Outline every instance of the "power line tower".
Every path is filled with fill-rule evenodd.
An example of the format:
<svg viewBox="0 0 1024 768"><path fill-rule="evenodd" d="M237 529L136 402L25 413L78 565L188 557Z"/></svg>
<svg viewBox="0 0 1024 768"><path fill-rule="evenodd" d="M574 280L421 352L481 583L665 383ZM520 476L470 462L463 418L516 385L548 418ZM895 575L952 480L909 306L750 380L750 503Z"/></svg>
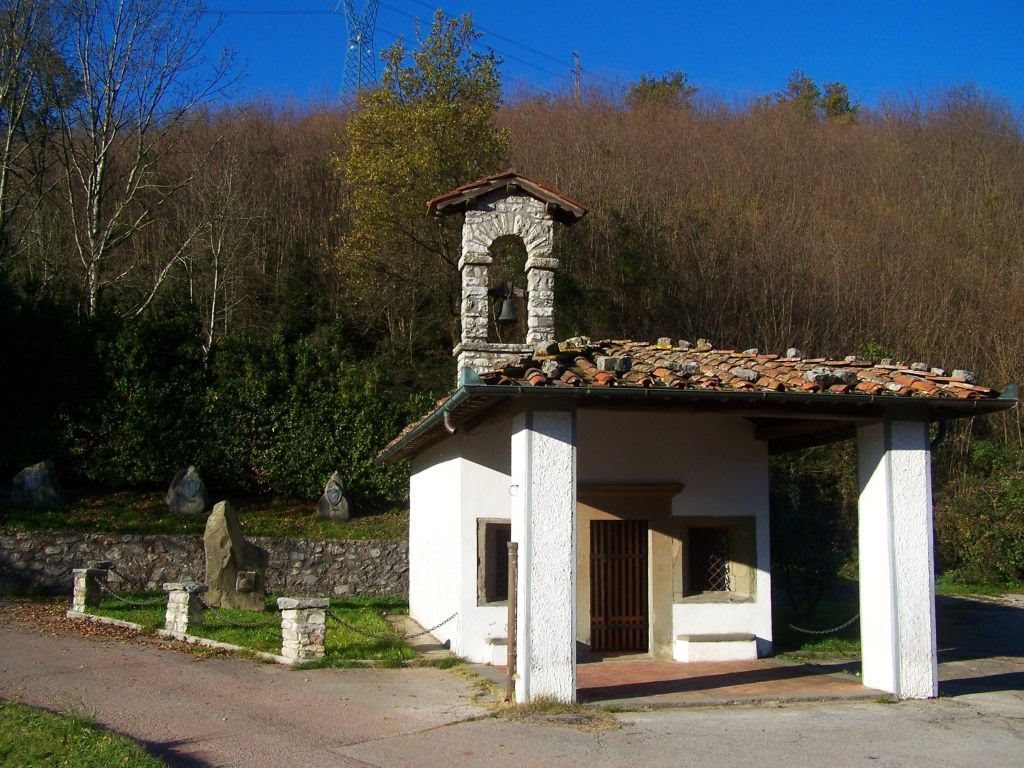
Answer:
<svg viewBox="0 0 1024 768"><path fill-rule="evenodd" d="M359 91L376 86L376 73L373 38L379 4L379 0L364 0L361 13L357 13L354 0L343 0L338 4L344 6L347 30L347 45L341 93L344 98L355 98Z"/></svg>
<svg viewBox="0 0 1024 768"><path fill-rule="evenodd" d="M572 61L572 68L571 66L574 99L577 103L581 102L582 67L581 62L581 57L579 51L572 51L571 55Z"/></svg>

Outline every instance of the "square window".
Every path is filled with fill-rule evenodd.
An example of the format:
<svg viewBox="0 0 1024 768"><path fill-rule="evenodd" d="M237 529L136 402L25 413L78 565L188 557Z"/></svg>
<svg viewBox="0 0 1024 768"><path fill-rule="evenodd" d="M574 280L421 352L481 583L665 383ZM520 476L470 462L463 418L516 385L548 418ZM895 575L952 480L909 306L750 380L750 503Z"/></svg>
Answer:
<svg viewBox="0 0 1024 768"><path fill-rule="evenodd" d="M730 600L740 596L754 596L756 588L755 521L753 517L727 519L706 519L688 521L684 532L683 569L683 597L705 596L712 599L717 594Z"/></svg>
<svg viewBox="0 0 1024 768"><path fill-rule="evenodd" d="M733 591L729 553L730 549L730 532L728 527L708 527L690 529L689 544L688 570L690 593Z"/></svg>
<svg viewBox="0 0 1024 768"><path fill-rule="evenodd" d="M511 523L507 520L497 520L479 519L477 533L478 563L478 605L498 605L507 604L508 596L508 544L511 540Z"/></svg>

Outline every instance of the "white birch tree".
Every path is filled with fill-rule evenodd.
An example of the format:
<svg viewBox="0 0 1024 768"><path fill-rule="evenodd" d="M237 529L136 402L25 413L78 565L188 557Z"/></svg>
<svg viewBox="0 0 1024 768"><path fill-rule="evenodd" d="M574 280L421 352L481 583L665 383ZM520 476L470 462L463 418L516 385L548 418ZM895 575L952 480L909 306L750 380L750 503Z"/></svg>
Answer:
<svg viewBox="0 0 1024 768"><path fill-rule="evenodd" d="M64 168L63 199L73 228L75 254L80 262L83 311L90 317L97 313L102 289L141 271L148 273L134 277L145 287L125 312L141 314L199 231L183 231L178 242L166 245L157 261L144 264L138 253L126 247L135 235L154 222L177 187L191 182L191 175L173 182L159 174L161 161L175 149L185 117L232 85L228 52L212 63L204 55L214 27L204 19L204 7L195 0L66 0L68 40L65 56L80 78L80 93L60 106L60 157Z"/></svg>

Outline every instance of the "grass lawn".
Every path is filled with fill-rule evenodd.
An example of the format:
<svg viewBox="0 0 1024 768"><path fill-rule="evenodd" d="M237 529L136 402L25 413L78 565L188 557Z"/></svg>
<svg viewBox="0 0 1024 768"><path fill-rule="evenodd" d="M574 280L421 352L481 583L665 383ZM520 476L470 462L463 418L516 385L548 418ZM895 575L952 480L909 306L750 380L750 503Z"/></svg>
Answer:
<svg viewBox="0 0 1024 768"><path fill-rule="evenodd" d="M129 740L98 728L89 718L72 714L59 715L11 702L0 700L0 765L23 768L39 768L59 765L81 768L109 768L115 766L129 766L135 768L158 768L166 764L144 752L140 746Z"/></svg>
<svg viewBox="0 0 1024 768"><path fill-rule="evenodd" d="M24 510L10 507L6 494L0 494L0 526L10 531L63 531L120 534L203 534L207 516L174 515L168 511L162 491L92 491L71 489L65 494L68 502L65 509L52 511ZM397 509L369 512L346 521L332 521L319 519L314 502L254 497L229 500L237 511L242 529L247 536L288 537L319 539L405 539L408 534L408 511Z"/></svg>
<svg viewBox="0 0 1024 768"><path fill-rule="evenodd" d="M960 581L955 575L946 573L937 577L935 584L936 593L942 595L953 597L962 597L979 596L996 597L1008 594L1024 594L1024 582L1011 582L989 583L967 582Z"/></svg>
<svg viewBox="0 0 1024 768"><path fill-rule="evenodd" d="M328 613L325 658L318 666L348 666L354 661L373 660L384 666L400 664L415 657L415 653L397 636L383 616L407 612L409 606L403 599L384 597L356 597L332 600ZM270 653L280 653L281 640L279 615L275 597L267 597L268 610L263 613L240 610L206 610L200 623L189 627L189 634ZM133 606L106 595L100 606L89 611L95 614L134 622L151 631L163 627L167 597L161 593L131 594L131 599L146 605Z"/></svg>

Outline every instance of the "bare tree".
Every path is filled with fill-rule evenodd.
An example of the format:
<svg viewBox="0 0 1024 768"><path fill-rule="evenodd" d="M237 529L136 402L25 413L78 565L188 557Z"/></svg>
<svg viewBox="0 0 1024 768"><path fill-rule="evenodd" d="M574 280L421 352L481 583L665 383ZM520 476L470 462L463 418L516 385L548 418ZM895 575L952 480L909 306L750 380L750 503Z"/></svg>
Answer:
<svg viewBox="0 0 1024 768"><path fill-rule="evenodd" d="M21 251L24 246L23 239L34 213L38 210L46 191L47 183L43 181L52 159L47 142L56 100L71 84L70 73L59 52L57 4L51 0L9 0L0 6L0 258Z"/></svg>
<svg viewBox="0 0 1024 768"><path fill-rule="evenodd" d="M68 0L68 59L82 81L80 95L63 103L59 109L61 133L59 149L64 167L64 201L73 224L75 249L81 264L85 314L96 314L101 290L140 269L140 262L124 245L153 222L177 184L190 182L191 177L173 183L159 176L160 161L174 150L183 118L230 85L230 57L226 52L212 65L203 54L214 27L204 22L203 6L195 0ZM152 266L145 280L146 289L128 311L137 315L147 306L197 231L181 233L181 241L166 248L160 263Z"/></svg>
<svg viewBox="0 0 1024 768"><path fill-rule="evenodd" d="M198 233L181 257L189 304L197 308L202 319L203 351L208 355L217 335L228 331L233 311L249 298L244 281L257 262L257 231L265 218L266 198L253 190L254 170L231 139L220 140L202 175L183 198L179 216L186 231L198 227Z"/></svg>

